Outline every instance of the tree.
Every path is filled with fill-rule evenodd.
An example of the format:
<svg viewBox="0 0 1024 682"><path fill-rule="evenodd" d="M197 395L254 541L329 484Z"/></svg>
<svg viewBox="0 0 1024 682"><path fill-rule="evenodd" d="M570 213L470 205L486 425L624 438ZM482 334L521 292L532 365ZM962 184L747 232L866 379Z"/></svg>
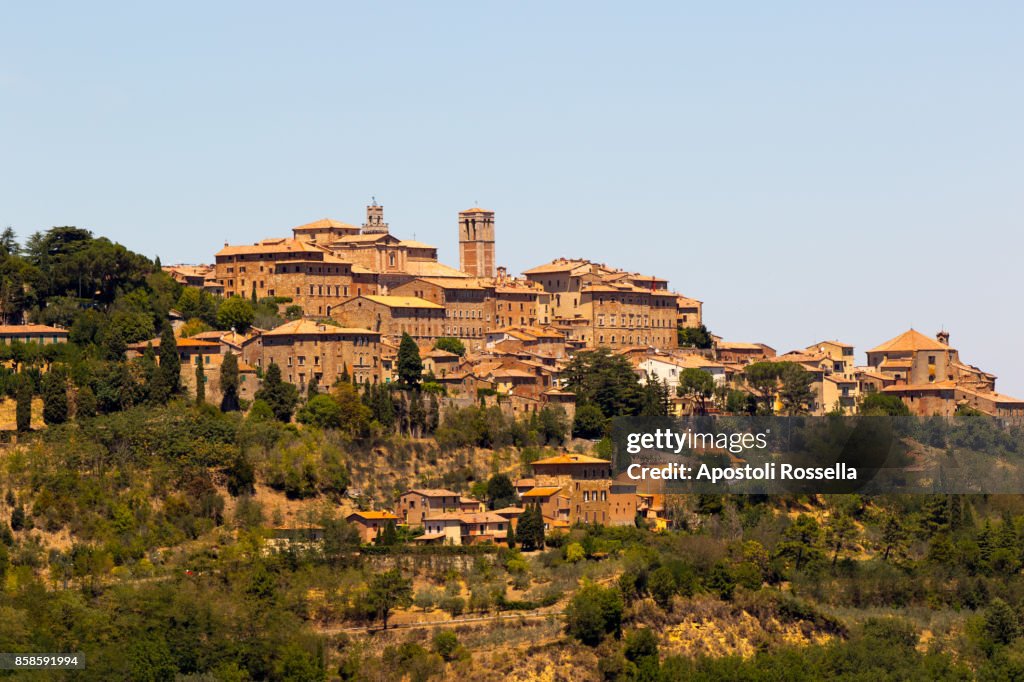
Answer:
<svg viewBox="0 0 1024 682"><path fill-rule="evenodd" d="M534 505L527 508L519 518L518 527L516 535L517 539L523 550L530 551L543 548L544 544L544 531L543 518L539 506Z"/></svg>
<svg viewBox="0 0 1024 682"><path fill-rule="evenodd" d="M710 349L713 345L713 338L705 325L702 324L698 327L677 327L678 346L683 347L690 347L704 349Z"/></svg>
<svg viewBox="0 0 1024 682"><path fill-rule="evenodd" d="M659 380L652 374L648 374L646 381L642 388L642 405L640 413L641 416L667 416L669 412L670 402L669 391L666 383Z"/></svg>
<svg viewBox="0 0 1024 682"><path fill-rule="evenodd" d="M605 418L620 416L635 416L640 413L643 404L642 393L638 378L631 365L625 358L613 354L606 348L599 348L592 351L582 351L575 354L567 366L565 372L567 389L576 394L578 405L591 404L597 406Z"/></svg>
<svg viewBox="0 0 1024 682"><path fill-rule="evenodd" d="M332 389L330 395L338 406L338 414L339 428L352 435L362 435L366 433L373 415L372 410L363 403L360 397L356 386L350 383L345 382L336 384Z"/></svg>
<svg viewBox="0 0 1024 682"><path fill-rule="evenodd" d="M696 368L686 368L680 373L677 391L678 396L688 398L696 404L695 412L700 415L706 414L706 399L712 396L715 389L714 377L709 372Z"/></svg>
<svg viewBox="0 0 1024 682"><path fill-rule="evenodd" d="M830 519L827 528L827 535L829 544L833 550L833 555L831 563L834 569L837 562L839 554L853 536L856 530L853 520L846 513L835 513Z"/></svg>
<svg viewBox="0 0 1024 682"><path fill-rule="evenodd" d="M1016 613L1006 602L997 597L991 601L985 613L984 620L984 632L987 639L994 644L1008 644L1020 634L1020 625Z"/></svg>
<svg viewBox="0 0 1024 682"><path fill-rule="evenodd" d="M379 537L379 544L383 546L393 546L398 544L398 535L396 526L393 520L389 520Z"/></svg>
<svg viewBox="0 0 1024 682"><path fill-rule="evenodd" d="M888 561L890 554L895 551L898 551L905 539L905 532L897 516L890 513L886 517L882 530L883 557L883 561Z"/></svg>
<svg viewBox="0 0 1024 682"><path fill-rule="evenodd" d="M658 640L657 636L651 628L643 628L631 631L626 637L625 657L630 661L637 663L646 658L652 658L657 659L658 653Z"/></svg>
<svg viewBox="0 0 1024 682"><path fill-rule="evenodd" d="M10 526L13 531L22 531L25 527L26 515L22 505L17 505L12 511L10 518Z"/></svg>
<svg viewBox="0 0 1024 682"><path fill-rule="evenodd" d="M458 657L458 653L460 648L458 638L455 632L451 630L439 630L434 634L432 642L432 649L446 661L451 661Z"/></svg>
<svg viewBox="0 0 1024 682"><path fill-rule="evenodd" d="M435 349L453 353L461 357L465 355L466 351L465 345L460 339L453 337L440 337L435 342L433 348Z"/></svg>
<svg viewBox="0 0 1024 682"><path fill-rule="evenodd" d="M180 336L183 338L189 338L201 333L206 332L211 330L211 327L205 322L198 318L191 318L180 328Z"/></svg>
<svg viewBox="0 0 1024 682"><path fill-rule="evenodd" d="M69 411L67 393L67 380L65 372L60 369L52 369L43 377L42 384L43 410L43 418L46 424L51 425L66 423Z"/></svg>
<svg viewBox="0 0 1024 682"><path fill-rule="evenodd" d="M223 358L220 373L220 384L222 393L221 410L225 412L236 411L240 408L238 392L239 390L239 370L236 356L232 353L228 351Z"/></svg>
<svg viewBox="0 0 1024 682"><path fill-rule="evenodd" d="M254 399L264 401L271 409L276 419L286 423L290 421L298 400L298 389L293 385L282 380L280 367L275 363L271 362L264 376L262 386L254 395Z"/></svg>
<svg viewBox="0 0 1024 682"><path fill-rule="evenodd" d="M908 407L899 397L887 394L876 392L866 394L861 401L860 410L860 415L873 416L909 416L910 412Z"/></svg>
<svg viewBox="0 0 1024 682"><path fill-rule="evenodd" d="M598 406L591 404L583 404L576 411L573 424L573 436L579 438L596 439L600 438L604 435L606 420L601 410Z"/></svg>
<svg viewBox="0 0 1024 682"><path fill-rule="evenodd" d="M97 398L92 388L87 385L79 388L76 395L75 404L75 415L76 421L87 418L94 417L97 412Z"/></svg>
<svg viewBox="0 0 1024 682"><path fill-rule="evenodd" d="M251 303L235 294L222 302L217 312L217 322L221 329L232 329L240 333L246 331L252 324L255 318L255 313Z"/></svg>
<svg viewBox="0 0 1024 682"><path fill-rule="evenodd" d="M821 555L820 546L821 530L816 520L807 514L802 514L782 532L782 539L777 546L776 551L781 556L790 558L794 560L794 570L799 571L801 566L807 562Z"/></svg>
<svg viewBox="0 0 1024 682"><path fill-rule="evenodd" d="M418 347L416 343L408 333L404 332L402 336L397 355L397 370L399 381L405 386L412 388L418 388L422 376L423 366Z"/></svg>
<svg viewBox="0 0 1024 682"><path fill-rule="evenodd" d="M31 380L26 376L22 375L21 380L19 381L16 393L16 427L18 432L27 432L31 430L32 403L32 389Z"/></svg>
<svg viewBox="0 0 1024 682"><path fill-rule="evenodd" d="M813 377L803 366L792 362L784 362L780 371L781 386L779 394L785 412L789 415L807 414L814 401L814 394L811 388Z"/></svg>
<svg viewBox="0 0 1024 682"><path fill-rule="evenodd" d="M307 386L307 399L313 398L319 394L320 375L314 372Z"/></svg>
<svg viewBox="0 0 1024 682"><path fill-rule="evenodd" d="M597 585L587 585L578 591L571 600L566 610L567 632L584 644L596 647L607 633L620 633L624 605L620 594L616 588L604 588Z"/></svg>
<svg viewBox="0 0 1024 682"><path fill-rule="evenodd" d="M172 329L169 324L164 330L161 336L159 350L159 373L162 377L163 384L169 397L179 393L181 388L181 362L178 352L177 343ZM166 398L162 400L157 399L161 402L165 402Z"/></svg>
<svg viewBox="0 0 1024 682"><path fill-rule="evenodd" d="M673 597L678 591L678 585L672 570L665 566L661 566L653 571L648 578L647 588L651 596L660 607L668 610L671 606Z"/></svg>
<svg viewBox="0 0 1024 682"><path fill-rule="evenodd" d="M403 577L397 569L392 569L387 571L374 575L369 584L368 591L366 596L367 604L377 615L382 621L384 630L386 630L391 612L396 608L404 608L412 604L412 581Z"/></svg>
<svg viewBox="0 0 1024 682"><path fill-rule="evenodd" d="M506 542L509 549L514 549L516 545L517 540L514 527L510 519L508 526L508 529L506 535Z"/></svg>
<svg viewBox="0 0 1024 682"><path fill-rule="evenodd" d="M5 256L19 256L21 249L14 231L12 227L7 226L0 235L0 255Z"/></svg>
<svg viewBox="0 0 1024 682"><path fill-rule="evenodd" d="M499 473L493 475L488 479L487 486L487 493L488 505L490 509L498 509L509 506L515 502L517 498L516 490L511 480L506 474Z"/></svg>
<svg viewBox="0 0 1024 682"><path fill-rule="evenodd" d="M316 395L301 408L296 415L297 421L320 428L338 428L341 424L341 410L336 400L329 395Z"/></svg>
<svg viewBox="0 0 1024 682"><path fill-rule="evenodd" d="M204 365L202 354L198 354L195 372L196 386L196 404L201 405L205 403L206 396L205 395L206 381Z"/></svg>
<svg viewBox="0 0 1024 682"><path fill-rule="evenodd" d="M761 410L767 413L772 413L772 399L777 389L781 370L780 363L762 361L753 363L744 368L743 373L747 383L757 391Z"/></svg>

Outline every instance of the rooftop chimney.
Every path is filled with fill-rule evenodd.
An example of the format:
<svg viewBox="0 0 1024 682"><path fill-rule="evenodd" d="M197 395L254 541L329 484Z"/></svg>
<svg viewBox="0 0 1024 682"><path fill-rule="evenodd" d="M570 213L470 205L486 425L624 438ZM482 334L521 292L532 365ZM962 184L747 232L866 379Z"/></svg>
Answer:
<svg viewBox="0 0 1024 682"><path fill-rule="evenodd" d="M936 340L944 345L948 346L950 337L949 332L944 330L940 330L936 335Z"/></svg>

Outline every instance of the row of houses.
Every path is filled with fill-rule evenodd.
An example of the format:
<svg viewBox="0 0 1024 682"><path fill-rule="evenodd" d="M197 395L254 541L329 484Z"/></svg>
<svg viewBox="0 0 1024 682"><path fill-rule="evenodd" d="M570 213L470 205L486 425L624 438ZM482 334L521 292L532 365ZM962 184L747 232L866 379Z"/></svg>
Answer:
<svg viewBox="0 0 1024 682"><path fill-rule="evenodd" d="M394 511L355 511L346 518L357 528L363 542L371 542L382 533L389 523L423 530L415 542L462 545L486 542L505 542L509 530L517 527L519 519L526 510L535 507L540 510L546 532L564 530L578 523L620 526L636 524L638 516L657 529L666 528L662 495L638 493L636 484L615 478L609 461L582 454L563 453L531 463L533 476L514 481L518 504L489 511L482 502L446 489L416 488L403 492Z"/></svg>
<svg viewBox="0 0 1024 682"><path fill-rule="evenodd" d="M882 393L900 398L915 416L952 416L959 408L968 407L992 416L1016 420L1024 418L1024 401L995 391L996 376L961 360L958 350L951 346L949 332L941 331L932 338L911 329L867 351L865 365L856 365L854 345L835 340L827 340L781 354L765 344L724 343L717 339L713 347L705 351L687 349L665 352L649 349L623 350L642 377L650 376L668 384L673 395L686 369L698 369L712 375L716 386L757 392L744 379L744 369L754 362L795 363L810 373L812 398L806 409L813 415L837 412L856 414L862 398L870 393ZM692 400L675 396L673 403L675 414L680 415L691 413L697 407ZM782 405L776 399L775 408L781 411Z"/></svg>

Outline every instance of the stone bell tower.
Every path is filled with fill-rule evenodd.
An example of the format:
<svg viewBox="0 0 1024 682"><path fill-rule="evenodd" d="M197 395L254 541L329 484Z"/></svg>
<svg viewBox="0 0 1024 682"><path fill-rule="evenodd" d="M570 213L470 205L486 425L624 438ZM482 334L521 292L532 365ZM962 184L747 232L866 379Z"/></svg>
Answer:
<svg viewBox="0 0 1024 682"><path fill-rule="evenodd" d="M366 207L367 213L366 221L362 226L362 232L365 234L385 234L389 232L389 226L383 219L383 206L378 204L374 198L372 198L372 203Z"/></svg>
<svg viewBox="0 0 1024 682"><path fill-rule="evenodd" d="M459 212L459 240L460 270L472 276L488 278L494 277L495 267L495 249L494 212L476 207Z"/></svg>

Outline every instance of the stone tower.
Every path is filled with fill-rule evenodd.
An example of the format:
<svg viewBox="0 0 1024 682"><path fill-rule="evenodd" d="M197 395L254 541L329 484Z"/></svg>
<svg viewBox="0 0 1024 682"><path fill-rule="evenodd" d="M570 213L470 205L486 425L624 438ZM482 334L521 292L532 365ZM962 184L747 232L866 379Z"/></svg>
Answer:
<svg viewBox="0 0 1024 682"><path fill-rule="evenodd" d="M371 204L366 207L367 213L366 221L362 226L362 232L365 234L377 234L389 232L389 226L383 219L383 206L379 205L374 198Z"/></svg>
<svg viewBox="0 0 1024 682"><path fill-rule="evenodd" d="M460 270L472 276L489 278L494 276L495 262L494 212L476 207L459 212L459 238Z"/></svg>

